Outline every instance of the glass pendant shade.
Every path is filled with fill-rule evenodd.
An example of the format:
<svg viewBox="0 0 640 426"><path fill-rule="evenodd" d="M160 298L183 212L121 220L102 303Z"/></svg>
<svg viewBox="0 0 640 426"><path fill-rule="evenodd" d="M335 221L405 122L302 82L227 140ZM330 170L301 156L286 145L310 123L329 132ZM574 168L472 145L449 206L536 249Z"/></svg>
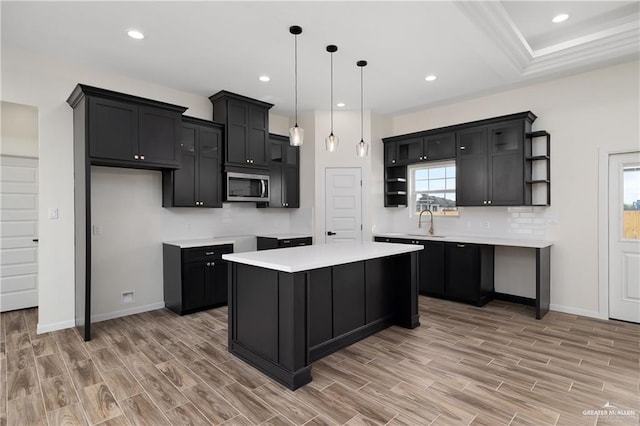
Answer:
<svg viewBox="0 0 640 426"><path fill-rule="evenodd" d="M368 154L368 144L362 140L356 145L356 150L358 158L359 157L366 157Z"/></svg>
<svg viewBox="0 0 640 426"><path fill-rule="evenodd" d="M289 131L289 137L290 145L293 146L299 146L303 145L304 131L302 128L298 127L297 123L295 126L290 128Z"/></svg>
<svg viewBox="0 0 640 426"><path fill-rule="evenodd" d="M326 150L329 152L334 152L337 150L339 142L339 138L332 133L330 135L325 138Z"/></svg>

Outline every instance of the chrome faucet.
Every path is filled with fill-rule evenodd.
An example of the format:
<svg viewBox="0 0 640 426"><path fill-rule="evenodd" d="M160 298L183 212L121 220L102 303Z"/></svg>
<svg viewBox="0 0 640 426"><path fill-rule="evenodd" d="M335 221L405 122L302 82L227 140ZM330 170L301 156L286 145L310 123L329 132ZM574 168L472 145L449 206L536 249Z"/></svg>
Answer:
<svg viewBox="0 0 640 426"><path fill-rule="evenodd" d="M430 215L430 226L428 232L429 235L433 235L434 234L433 221L433 216L432 212L428 209L427 209L420 211L419 219L418 228L422 228L422 221L421 223L422 215L423 213L428 212Z"/></svg>

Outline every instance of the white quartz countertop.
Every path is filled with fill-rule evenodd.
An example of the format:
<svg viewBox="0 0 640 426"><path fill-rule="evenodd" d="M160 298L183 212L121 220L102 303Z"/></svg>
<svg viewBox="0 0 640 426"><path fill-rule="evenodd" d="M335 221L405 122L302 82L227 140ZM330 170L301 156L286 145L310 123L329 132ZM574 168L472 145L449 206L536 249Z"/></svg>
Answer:
<svg viewBox="0 0 640 426"><path fill-rule="evenodd" d="M553 241L543 240L531 240L521 239L501 238L486 236L462 236L458 235L454 236L432 236L419 234L397 233L377 233L373 236L392 238L401 238L413 240L424 240L435 241L454 242L500 246L522 247L529 248L543 248L553 246Z"/></svg>
<svg viewBox="0 0 640 426"><path fill-rule="evenodd" d="M260 234L256 237L271 238L280 240L287 239L305 238L309 238L312 236L309 234L294 234L290 233L288 234L282 233L284 234Z"/></svg>
<svg viewBox="0 0 640 426"><path fill-rule="evenodd" d="M377 258L413 252L421 250L424 246L403 244L371 242L343 242L339 243L312 245L243 253L223 254L223 259L229 261L275 270L292 273Z"/></svg>

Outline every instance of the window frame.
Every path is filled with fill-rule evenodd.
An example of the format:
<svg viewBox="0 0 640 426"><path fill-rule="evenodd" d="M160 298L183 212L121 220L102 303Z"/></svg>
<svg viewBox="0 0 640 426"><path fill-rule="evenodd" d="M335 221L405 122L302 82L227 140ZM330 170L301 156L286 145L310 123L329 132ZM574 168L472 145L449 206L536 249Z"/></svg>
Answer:
<svg viewBox="0 0 640 426"><path fill-rule="evenodd" d="M410 217L414 217L420 214L416 211L417 199L416 195L418 194L440 192L443 194L447 193L451 193L451 191L446 189L441 191L417 191L415 187L416 185L416 180L415 175L418 170L423 170L431 168L443 168L452 166L456 167L456 162L454 158L449 160L435 161L431 162L409 165L407 167L408 184L407 197L407 206L409 209ZM438 211L431 211L439 217L449 217L458 218L460 215L460 209L456 205L456 214L443 214ZM453 192L455 193L455 188Z"/></svg>

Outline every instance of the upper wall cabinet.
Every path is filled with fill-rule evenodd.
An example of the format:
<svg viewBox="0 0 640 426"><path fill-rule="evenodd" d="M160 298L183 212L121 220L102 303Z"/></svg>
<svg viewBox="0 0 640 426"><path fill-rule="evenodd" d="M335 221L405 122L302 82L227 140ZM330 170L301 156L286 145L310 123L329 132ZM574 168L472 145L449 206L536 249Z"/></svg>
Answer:
<svg viewBox="0 0 640 426"><path fill-rule="evenodd" d="M269 147L269 165L270 187L270 196L268 207L285 208L299 208L299 148L289 145L289 137L274 134L270 134Z"/></svg>
<svg viewBox="0 0 640 426"><path fill-rule="evenodd" d="M229 165L243 168L268 169L268 157L267 153L269 133L269 109L274 105L225 91L220 91L209 98L213 105L213 119L225 125L225 169L229 169Z"/></svg>
<svg viewBox="0 0 640 426"><path fill-rule="evenodd" d="M152 169L174 169L180 167L180 148L181 116L187 108L84 85L78 84L67 101L74 109L83 108L86 115L86 121L80 130L77 124L75 131L84 132L84 137L88 150L88 156L91 164L109 166Z"/></svg>
<svg viewBox="0 0 640 426"><path fill-rule="evenodd" d="M176 170L163 170L163 207L222 207L222 174L221 170L222 158L222 144L223 128L222 124L190 117L183 117L182 124L181 151L181 167Z"/></svg>
<svg viewBox="0 0 640 426"><path fill-rule="evenodd" d="M519 113L383 139L385 146L385 206L407 206L407 165L456 158L456 206L491 206L550 205L550 136L546 131L531 132L531 126L537 117L529 111ZM543 139L539 149L535 149L535 139Z"/></svg>

